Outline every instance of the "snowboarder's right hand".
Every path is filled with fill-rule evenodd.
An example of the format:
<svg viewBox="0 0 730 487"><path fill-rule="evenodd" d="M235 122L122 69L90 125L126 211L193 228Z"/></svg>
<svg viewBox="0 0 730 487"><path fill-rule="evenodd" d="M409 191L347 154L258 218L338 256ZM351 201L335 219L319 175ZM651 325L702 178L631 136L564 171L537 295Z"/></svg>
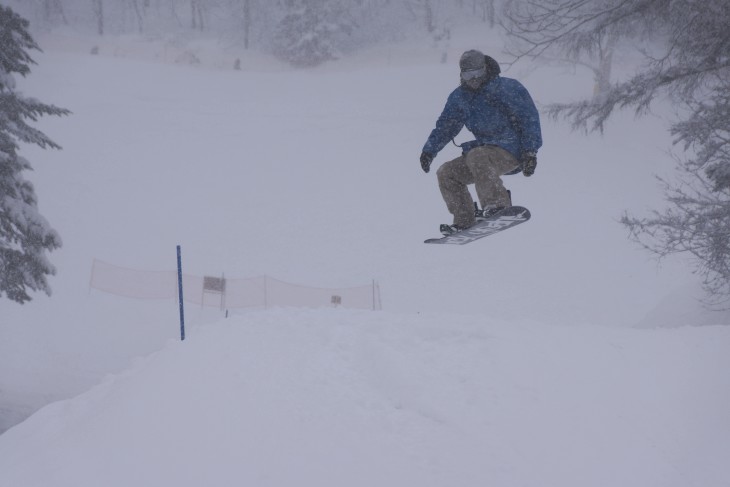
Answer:
<svg viewBox="0 0 730 487"><path fill-rule="evenodd" d="M427 173L430 171L430 166L434 158L434 156L428 153L424 152L421 153L420 160L421 166L424 172Z"/></svg>

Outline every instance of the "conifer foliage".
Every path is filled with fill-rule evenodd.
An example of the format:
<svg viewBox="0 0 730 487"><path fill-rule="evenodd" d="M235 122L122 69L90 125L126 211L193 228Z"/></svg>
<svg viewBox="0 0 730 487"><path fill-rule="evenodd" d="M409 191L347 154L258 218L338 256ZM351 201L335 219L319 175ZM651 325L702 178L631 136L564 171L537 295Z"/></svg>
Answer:
<svg viewBox="0 0 730 487"><path fill-rule="evenodd" d="M351 21L346 11L330 0L288 0L285 14L278 26L275 38L275 53L282 59L297 67L311 67L339 58L338 38L351 32Z"/></svg>
<svg viewBox="0 0 730 487"><path fill-rule="evenodd" d="M27 52L32 49L41 50L28 32L29 23L10 8L0 5L0 297L6 297L21 304L31 300L29 291L43 291L50 295L51 291L46 276L55 274L55 268L47 258L47 252L60 247L61 239L57 232L51 228L45 218L38 212L37 199L33 185L23 177L23 172L32 168L29 162L18 154L19 143L35 144L43 148L61 148L40 131L30 126L26 121L35 121L42 115L68 115L68 110L45 104L31 98L26 98L16 90L14 75L26 76L30 71L30 65L35 63Z"/></svg>
<svg viewBox="0 0 730 487"><path fill-rule="evenodd" d="M717 304L730 302L730 28L730 3L726 0L561 0L552 2L507 2L505 19L510 32L517 41L516 56L539 57L550 49L557 49L571 56L594 50L602 38L618 39L624 49L636 43L644 47L644 63L630 78L611 85L598 97L571 103L555 104L548 107L549 115L570 119L574 128L601 131L615 109L633 108L638 115L649 112L652 102L659 97L669 100L676 109L677 118L669 129L680 152L675 157L677 179L662 181L667 203L666 209L656 211L649 217L624 216L623 221L634 239L661 257L679 252L693 255L711 302Z"/></svg>

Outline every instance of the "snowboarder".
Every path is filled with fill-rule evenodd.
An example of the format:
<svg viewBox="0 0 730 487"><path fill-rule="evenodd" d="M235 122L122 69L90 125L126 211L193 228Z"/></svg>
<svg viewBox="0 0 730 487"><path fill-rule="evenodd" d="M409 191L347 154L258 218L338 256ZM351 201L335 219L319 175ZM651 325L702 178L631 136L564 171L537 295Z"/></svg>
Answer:
<svg viewBox="0 0 730 487"><path fill-rule="evenodd" d="M501 175L522 173L528 177L534 173L537 163L536 154L542 143L539 114L529 93L519 81L501 76L499 64L492 58L477 50L465 51L460 60L460 86L450 94L442 113L422 150L420 161L423 171L428 173L434 158L465 126L476 139L459 145L463 151L461 156L442 165L437 172L439 187L449 212L454 216L453 224L441 225L441 232L446 236L473 226L478 217L486 217L511 205L511 198L501 179ZM468 189L468 184L474 184L482 210L475 211L473 201Z"/></svg>

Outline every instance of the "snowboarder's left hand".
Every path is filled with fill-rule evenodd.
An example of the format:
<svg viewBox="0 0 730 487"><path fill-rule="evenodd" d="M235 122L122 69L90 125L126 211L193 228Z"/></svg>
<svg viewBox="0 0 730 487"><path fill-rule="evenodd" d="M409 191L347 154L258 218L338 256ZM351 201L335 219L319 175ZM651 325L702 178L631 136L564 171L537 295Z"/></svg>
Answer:
<svg viewBox="0 0 730 487"><path fill-rule="evenodd" d="M528 177L533 175L535 171L537 163L536 153L532 152L528 152L523 154L522 159L522 164L523 172L524 176Z"/></svg>
<svg viewBox="0 0 730 487"><path fill-rule="evenodd" d="M427 173L430 171L430 166L433 160L434 156L428 153L424 152L421 153L420 160L421 166L424 172Z"/></svg>

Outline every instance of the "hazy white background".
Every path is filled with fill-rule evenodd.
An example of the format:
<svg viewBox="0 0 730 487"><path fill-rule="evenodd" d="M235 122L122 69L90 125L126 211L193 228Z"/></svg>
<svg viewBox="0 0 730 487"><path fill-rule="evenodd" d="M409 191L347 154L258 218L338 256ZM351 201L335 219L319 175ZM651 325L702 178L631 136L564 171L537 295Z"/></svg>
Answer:
<svg viewBox="0 0 730 487"><path fill-rule="evenodd" d="M529 207L533 216L528 224L464 247L426 246L422 240L438 235L438 224L449 221L434 175L421 172L419 152L458 77L457 58L466 49L479 48L499 59L500 38L468 29L451 39L447 64L427 43L410 42L371 49L313 70L294 70L266 57L202 42L187 45L203 63L195 66L173 63L180 53L163 44L125 37L104 41L57 34L37 38L43 49L29 78L18 81L23 93L73 110L70 118L42 120L36 125L64 147L59 153L24 147L21 154L32 162L41 211L62 236L65 246L50 256L58 269L52 297L38 296L26 306L0 300L0 426L5 430L49 402L86 394L52 405L0 436L0 485L293 485L606 485L721 486L730 483L724 460L730 453L728 359L729 327L728 315L702 311L697 281L683 257L659 263L631 242L618 220L625 209L640 215L663 204L654 176L672 174L665 118L672 109L658 105L653 116L635 121L631 113L617 113L604 136L571 133L565 125L543 118L543 145L535 177L511 176L506 181L515 203ZM129 300L88 289L92 258L142 270L174 270L176 244L182 245L185 272L243 277L265 274L291 282L328 288L379 282L384 312L278 310L237 313L225 321L218 311L187 307L190 339L178 343L177 303ZM518 66L503 74L522 80L539 104L591 95L590 73L561 67ZM633 58L618 55L616 73L630 72ZM434 166L459 154L451 145L438 156ZM242 71L233 71L234 58L241 58Z"/></svg>

